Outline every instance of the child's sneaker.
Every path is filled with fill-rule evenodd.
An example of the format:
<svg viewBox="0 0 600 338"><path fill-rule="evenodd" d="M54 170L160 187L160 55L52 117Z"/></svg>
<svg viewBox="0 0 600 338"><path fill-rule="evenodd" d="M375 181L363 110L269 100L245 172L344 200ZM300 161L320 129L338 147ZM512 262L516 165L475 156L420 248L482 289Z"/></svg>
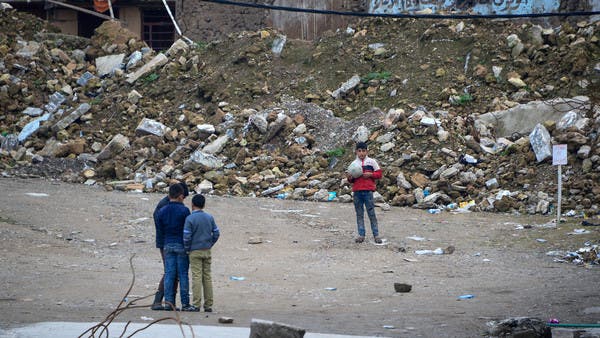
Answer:
<svg viewBox="0 0 600 338"><path fill-rule="evenodd" d="M360 243L364 242L365 237L363 236L358 236L355 240L356 243Z"/></svg>
<svg viewBox="0 0 600 338"><path fill-rule="evenodd" d="M176 307L174 307L168 304L165 304L163 308L164 311L180 311L180 309Z"/></svg>
<svg viewBox="0 0 600 338"><path fill-rule="evenodd" d="M377 244L382 244L382 239L380 237L376 236L375 238L374 236L374 242Z"/></svg>
<svg viewBox="0 0 600 338"><path fill-rule="evenodd" d="M153 303L151 306L151 310L157 311L161 311L165 309L165 307L160 303Z"/></svg>
<svg viewBox="0 0 600 338"><path fill-rule="evenodd" d="M200 310L199 308L193 305L189 304L186 305L182 307L182 311L187 312L199 312Z"/></svg>

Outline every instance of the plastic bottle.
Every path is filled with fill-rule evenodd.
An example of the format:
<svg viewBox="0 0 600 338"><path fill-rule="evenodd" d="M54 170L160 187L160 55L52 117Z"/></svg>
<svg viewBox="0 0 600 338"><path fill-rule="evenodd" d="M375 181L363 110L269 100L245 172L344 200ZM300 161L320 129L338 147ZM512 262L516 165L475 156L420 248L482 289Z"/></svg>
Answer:
<svg viewBox="0 0 600 338"><path fill-rule="evenodd" d="M428 213L433 214L439 214L441 211L441 209L437 208L433 209L429 209L428 210L427 209Z"/></svg>
<svg viewBox="0 0 600 338"><path fill-rule="evenodd" d="M474 298L474 295L468 294L464 295L462 295L457 298L462 300L466 299L470 299Z"/></svg>

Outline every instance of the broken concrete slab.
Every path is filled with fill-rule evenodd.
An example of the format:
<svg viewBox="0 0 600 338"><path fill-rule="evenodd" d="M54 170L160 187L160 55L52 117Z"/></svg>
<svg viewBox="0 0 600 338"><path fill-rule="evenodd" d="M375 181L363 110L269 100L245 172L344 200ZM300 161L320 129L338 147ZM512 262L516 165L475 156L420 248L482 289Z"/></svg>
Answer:
<svg viewBox="0 0 600 338"><path fill-rule="evenodd" d="M71 124L74 122L84 114L91 108L90 104L86 103L83 103L68 115L62 119L52 126L52 130L55 132L66 128Z"/></svg>
<svg viewBox="0 0 600 338"><path fill-rule="evenodd" d="M23 142L25 140L39 129L41 122L46 121L51 117L51 113L47 113L33 120L26 124L18 135L18 140L19 142Z"/></svg>
<svg viewBox="0 0 600 338"><path fill-rule="evenodd" d="M168 62L167 56L161 53L159 53L150 61L140 68L134 72L127 75L127 82L132 84L138 80L142 76L146 74L151 72L157 68L160 67Z"/></svg>
<svg viewBox="0 0 600 338"><path fill-rule="evenodd" d="M137 127L135 131L137 135L155 135L162 138L168 128L163 124L153 119L143 118Z"/></svg>
<svg viewBox="0 0 600 338"><path fill-rule="evenodd" d="M303 338L306 332L306 330L286 324L263 320L257 319L252 319L249 338Z"/></svg>
<svg viewBox="0 0 600 338"><path fill-rule="evenodd" d="M585 110L590 110L590 98L583 96L579 96L569 99L565 98L561 98L544 101L533 101L526 104L520 104L510 109L482 114L478 119L486 124L494 127L497 136L510 136L515 133L526 134L530 132L536 124L549 120L559 121L565 113L570 111L581 112L582 115Z"/></svg>
<svg viewBox="0 0 600 338"><path fill-rule="evenodd" d="M100 77L112 74L117 69L121 69L125 55L126 54L116 54L114 55L108 55L96 58L95 60L97 72Z"/></svg>
<svg viewBox="0 0 600 338"><path fill-rule="evenodd" d="M116 134L111 140L107 146L98 154L97 159L100 160L105 160L113 157L118 154L124 150L129 148L130 146L129 142L129 138L120 134Z"/></svg>

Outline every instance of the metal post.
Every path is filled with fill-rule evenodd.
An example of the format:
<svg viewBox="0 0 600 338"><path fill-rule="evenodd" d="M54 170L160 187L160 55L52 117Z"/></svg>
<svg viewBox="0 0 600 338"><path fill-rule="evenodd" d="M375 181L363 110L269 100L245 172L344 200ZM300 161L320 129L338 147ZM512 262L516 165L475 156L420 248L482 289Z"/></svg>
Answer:
<svg viewBox="0 0 600 338"><path fill-rule="evenodd" d="M174 25L179 35L180 36L184 38L188 43L192 44L193 42L193 41L186 37L182 35L182 33L178 25L171 12L166 0L162 0L163 3Z"/></svg>
<svg viewBox="0 0 600 338"><path fill-rule="evenodd" d="M562 192L562 178L561 165L558 165L558 187L557 216L557 226L560 222L561 212Z"/></svg>
<svg viewBox="0 0 600 338"><path fill-rule="evenodd" d="M109 5L110 18L111 17L114 21L114 14L111 0L107 0Z"/></svg>

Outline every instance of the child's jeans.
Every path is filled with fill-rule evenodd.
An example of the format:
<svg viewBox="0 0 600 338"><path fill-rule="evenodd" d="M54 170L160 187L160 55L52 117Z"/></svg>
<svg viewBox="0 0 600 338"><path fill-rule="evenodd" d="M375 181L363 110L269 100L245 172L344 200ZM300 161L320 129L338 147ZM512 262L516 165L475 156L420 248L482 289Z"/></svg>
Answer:
<svg viewBox="0 0 600 338"><path fill-rule="evenodd" d="M357 221L358 235L364 237L365 235L364 212L364 207L366 207L367 213L370 223L372 232L374 237L376 237L379 235L378 230L378 224L375 212L375 208L372 191L363 190L361 191L354 191L353 196L354 205L356 213Z"/></svg>
<svg viewBox="0 0 600 338"><path fill-rule="evenodd" d="M180 295L182 306L190 304L189 293L189 281L188 276L189 262L189 258L184 249L182 244L171 243L164 246L165 262L165 278L164 282L165 296L165 301L175 305L175 290L174 286L178 276L180 287Z"/></svg>

